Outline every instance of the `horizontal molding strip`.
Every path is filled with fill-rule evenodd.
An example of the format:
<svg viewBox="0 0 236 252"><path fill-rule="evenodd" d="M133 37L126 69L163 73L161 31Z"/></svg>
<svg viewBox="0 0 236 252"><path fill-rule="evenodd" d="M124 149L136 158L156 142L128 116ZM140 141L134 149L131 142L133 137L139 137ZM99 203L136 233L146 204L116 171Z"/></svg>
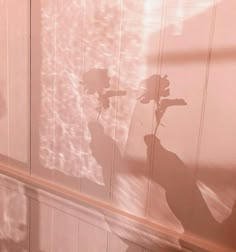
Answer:
<svg viewBox="0 0 236 252"><path fill-rule="evenodd" d="M31 199L48 205L59 210L106 231L110 232L143 247L156 251L160 250L160 248L168 248L174 251L189 251L204 252L208 251L217 252L233 252L232 250L218 246L206 240L202 239L190 234L180 234L157 224L146 219L135 216L120 210L100 201L98 201L80 193L32 175L29 175L15 168L6 166L0 164L0 184L13 190L18 190L19 186L24 189L24 195Z"/></svg>

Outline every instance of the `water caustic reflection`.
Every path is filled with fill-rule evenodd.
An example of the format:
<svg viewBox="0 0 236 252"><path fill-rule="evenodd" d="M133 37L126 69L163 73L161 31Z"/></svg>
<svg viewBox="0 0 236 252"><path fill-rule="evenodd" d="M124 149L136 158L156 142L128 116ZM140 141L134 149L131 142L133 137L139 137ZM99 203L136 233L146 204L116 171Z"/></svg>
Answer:
<svg viewBox="0 0 236 252"><path fill-rule="evenodd" d="M110 29L110 22L114 23L115 27L120 26L116 23L119 13L119 9L115 1L108 4L103 3L94 13L92 8L86 14L86 28L84 22L85 15L83 2L73 1L56 2L44 3L42 10L42 39L41 44L42 50L41 85L42 98L41 103L40 149L40 159L44 167L57 170L68 175L87 178L99 184L103 184L103 179L101 173L101 168L96 162L91 154L88 143L90 136L87 125L90 117L98 116L96 111L97 107L105 108L109 105L110 97L114 96L115 86L115 78L114 73L116 69L112 59L104 62L104 54L108 53L109 58L115 51L119 33L112 32L112 38L105 36L106 28ZM111 89L107 93L103 93L103 90L107 85L112 85ZM91 90L91 86L95 84L95 94ZM109 72L103 67L109 64ZM96 84L101 85L101 87L96 87ZM88 66L87 59L90 59ZM103 10L103 5L107 9ZM92 62L94 58L97 62ZM93 68L89 67L92 63ZM96 103L98 98L99 104ZM97 25L101 20L101 24Z"/></svg>
<svg viewBox="0 0 236 252"><path fill-rule="evenodd" d="M99 4L94 4L93 1L83 1L63 0L65 1L41 2L41 64L40 81L41 85L40 132L40 160L44 167L77 177L84 177L102 185L101 167L97 165L90 152L88 144L91 137L87 125L90 120L95 118L95 106L102 108L108 108L109 102L113 103L110 110L103 114L100 120L105 123L111 137L114 137L114 119L116 115L120 126L116 128L122 141L122 146L127 140L129 124L135 104L136 95L138 88L137 79L147 75L146 57L150 48L145 44L153 32L172 26L176 26L179 33L184 21L212 7L214 1L165 1L141 1L137 4L130 0L124 2L123 9L120 1L105 2L101 0ZM91 87L88 93L82 84L88 77L94 86L92 79L96 79L96 83L100 85L111 85L111 90L105 94L96 93L100 105L91 95ZM119 99L109 99L114 96L123 95L128 92L130 100L122 104ZM166 9L164 24L161 22L164 5ZM122 109L122 113L116 113L117 105ZM122 87L118 93L118 85ZM105 69L103 73L98 71Z"/></svg>
<svg viewBox="0 0 236 252"><path fill-rule="evenodd" d="M23 194L23 189L19 184L19 188L15 189L16 190L9 189L3 185L0 186L0 222L1 220L0 229L0 251L17 251L22 252L27 251L28 243L28 205L27 198ZM0 180L4 179L4 176L1 176Z"/></svg>

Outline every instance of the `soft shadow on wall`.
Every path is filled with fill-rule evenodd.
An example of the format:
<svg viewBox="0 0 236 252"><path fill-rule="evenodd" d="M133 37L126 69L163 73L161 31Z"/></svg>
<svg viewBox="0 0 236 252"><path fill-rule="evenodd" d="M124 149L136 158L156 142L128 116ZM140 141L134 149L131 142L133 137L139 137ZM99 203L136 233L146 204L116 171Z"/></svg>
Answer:
<svg viewBox="0 0 236 252"><path fill-rule="evenodd" d="M35 174L76 190L80 189L81 180L85 180L86 185L97 183L94 187L101 194L105 194L104 199L114 198L120 207L132 212L133 202L146 205L145 202L136 198L137 194L133 189L137 187L135 178L147 179L147 169L151 175L153 190L158 190L163 197L163 202L169 210L168 216L172 213L171 218L162 220L165 225L170 226L175 222L182 232L191 232L210 239L235 246L232 236L235 226L230 220L235 218L235 206L227 210L228 205L214 193L208 185L212 183L216 187L222 188L221 181L211 180L212 175L221 177L221 171L227 181L233 181L235 174L226 172L222 166L213 171L203 166L202 181L195 181L190 168L170 149L166 148L156 133L160 127L166 127L160 122L166 111L176 106L184 106L178 109L186 109L189 101L181 99L168 99L170 89L169 76L147 75L147 79L143 80L146 89L136 102L141 106L150 103L154 103L155 111L149 111L154 116L155 122L154 130L147 134L136 136L145 147L142 155L147 159L139 160L125 157L116 141L107 131L102 119L103 112L114 109L117 97L127 97L130 90L119 89L110 84L111 78L109 69L95 64L84 72L79 67L79 63L83 64L83 59L79 62L70 62L69 57L73 55L73 51L68 55L68 66L73 68L73 72L68 72L65 78L62 76L56 77L54 66L50 65L52 71L48 76L48 83L55 82L56 86L62 82L68 87L68 83L75 86L64 97L63 90L48 85L49 89L41 90L42 73L41 67L43 55L41 55L40 34L36 34L41 29L39 21L34 23L33 36L33 66L32 77L34 82L38 83L33 90L33 112L32 119L34 126L32 130L34 136L33 143L32 158L38 168ZM81 91L91 104L91 113L84 124L81 109L73 109L79 107L88 106L89 102L79 100L75 95ZM158 210L163 211L158 199L153 195L150 201L152 212L148 214L156 221L158 217ZM192 224L190 215L193 202L192 193L193 191L196 204L199 222ZM167 62L186 62L186 56L171 53L172 56L164 56ZM188 57L188 62L197 60L199 63L205 56L205 51L201 56L193 54ZM115 153L115 160L117 168L113 176L111 170L113 153ZM42 116L41 101L46 98L44 109L47 117ZM110 188L114 185L120 188L111 196ZM154 55L147 60L151 63L155 62L159 59ZM93 169L88 172L85 168L92 167L96 163L97 173ZM220 216L222 211L224 212L220 222L215 216ZM72 172L65 171L66 167L73 167ZM83 133L87 137L85 142L81 140ZM50 32L50 39L58 39ZM41 20L41 15L36 13L36 19ZM53 142L52 136L56 136L57 143ZM46 161L46 165L42 163L42 158ZM61 71L68 71L67 66ZM60 113L55 115L53 109ZM52 127L46 124L52 122ZM140 146L133 146L134 150ZM57 165L61 169L55 170ZM92 156L93 162L89 164ZM51 149L44 148L48 145ZM67 51L71 48L63 48ZM53 62L59 59L54 58ZM81 148L82 152L77 152Z"/></svg>
<svg viewBox="0 0 236 252"><path fill-rule="evenodd" d="M143 136L143 140L146 145L147 161L127 160L121 154L117 145L114 140L104 133L104 127L98 122L92 122L89 126L92 138L90 145L94 157L104 169L104 171L108 170L109 165L106 165L110 148L110 143L113 143L118 154L116 158L119 165L120 169L117 173L113 183L115 184L116 177L136 178L134 177L144 176L143 167L152 167L151 175L153 187L158 186L158 190L164 190L165 197L169 208L181 225L184 232L201 236L212 241L216 241L222 244L226 244L233 248L236 246L235 242L233 238L236 230L235 217L235 208L236 204L230 209L224 201L219 199L216 193L208 187L209 183L209 177L222 177L229 182L228 185L233 187L236 176L236 173L229 173L222 171L222 167L215 167L215 171L211 171L208 167L204 167L206 174L202 174L201 180L195 181L188 166L174 153L164 147L156 135L152 134ZM157 109L155 110L156 120L156 126L155 131L162 126L161 119L168 108L175 106L187 106L186 102L182 99L168 99L169 93L169 83L166 76L162 77L158 76L152 76L143 82L148 87L140 99L140 103L147 103L155 99ZM120 203L129 209L129 205L134 201L138 200L136 194L129 190L129 186L124 185L118 192L118 197L124 202ZM158 214L162 212L162 204L166 204L161 199L157 199L154 194L150 201L152 211L150 214L153 219L159 218ZM212 186L217 187L222 187L222 180L217 181L213 179ZM171 219L167 218L160 221L166 226L171 225ZM197 214L199 222L194 224L192 222L192 213ZM193 197L196 203L196 209L192 212ZM98 146L102 143L103 145L102 151ZM152 95L157 93L159 89L159 95ZM179 243L184 245L183 240Z"/></svg>

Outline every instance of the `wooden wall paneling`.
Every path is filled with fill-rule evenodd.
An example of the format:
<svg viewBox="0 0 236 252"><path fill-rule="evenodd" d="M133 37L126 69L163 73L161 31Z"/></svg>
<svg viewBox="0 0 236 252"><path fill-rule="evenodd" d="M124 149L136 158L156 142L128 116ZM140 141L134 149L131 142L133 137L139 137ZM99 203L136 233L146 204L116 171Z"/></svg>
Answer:
<svg viewBox="0 0 236 252"><path fill-rule="evenodd" d="M28 171L29 169L29 99L29 71L30 67L29 56L30 47L29 49L30 29L29 19L30 15L30 4L29 0L24 0L20 2L13 0L7 1L8 17L7 25L8 33L8 43L7 47L8 57L8 81L7 83L9 91L8 95L9 99L8 101L9 111L9 157L14 160L18 161L22 164L22 168Z"/></svg>
<svg viewBox="0 0 236 252"><path fill-rule="evenodd" d="M7 1L1 1L0 4L0 35L1 33L0 40L0 56L1 60L0 65L0 134L1 138L0 145L0 158L1 162L6 162L7 158L9 154L9 150L8 133L9 124L8 117L9 113L8 112L8 85L7 87L8 81L8 59L7 42L8 38L7 19L8 14Z"/></svg>
<svg viewBox="0 0 236 252"><path fill-rule="evenodd" d="M52 233L53 228L52 223L53 209L49 206L45 204L39 202L35 200L31 200L30 213L30 252L36 251L51 252L52 244L52 237L53 231Z"/></svg>
<svg viewBox="0 0 236 252"><path fill-rule="evenodd" d="M52 232L53 236L52 243L52 251L55 252L62 252L67 251L74 252L78 252L78 227L79 227L77 219L56 209L53 209L53 227Z"/></svg>
<svg viewBox="0 0 236 252"><path fill-rule="evenodd" d="M32 200L31 203L30 240L30 251L45 251L43 252L52 251L72 251L70 252L78 251L78 221L77 219L54 208L45 204Z"/></svg>
<svg viewBox="0 0 236 252"><path fill-rule="evenodd" d="M64 248L74 249L79 246L78 251L94 251L98 248L102 251L109 251L109 247L117 249L136 251L134 249L140 250L140 246L148 248L158 252L183 251L224 251L230 252L235 250L226 243L220 245L215 241L204 237L200 237L194 234L188 234L180 235L157 226L157 229L153 229L153 225L147 226L142 222L122 218L122 216L116 216L106 218L109 223L113 224L112 229L105 225L105 220L101 220L102 216L92 214L90 208L86 209L59 197L41 190L37 190L24 183L19 182L13 178L2 175L0 183L1 185L0 223L1 235L4 234L4 238L11 237L0 241L1 249L12 252L14 247L19 251L28 251L28 246L22 247L23 244L29 244L29 251L53 251L53 245L57 250L57 246ZM232 215L227 221L231 226L235 223ZM29 210L25 210L27 201L25 195L30 199ZM84 221L79 221L82 227L78 235L78 220L81 217ZM178 247L176 241L179 237L182 247ZM68 238L68 231L70 226L72 234ZM224 227L224 223L222 232L230 233ZM26 237L30 234L30 240ZM61 245L61 239L65 243ZM63 231L61 226L65 227ZM128 239L133 242L125 240ZM99 240L93 239L94 237Z"/></svg>
<svg viewBox="0 0 236 252"><path fill-rule="evenodd" d="M111 201L114 206L136 215L145 216L147 212L147 204L149 168L147 163L146 146L144 139L145 135L150 134L153 130L153 122L155 105L151 99L145 97L147 89L150 84L155 97L155 82L157 81L158 65L160 61L156 60L154 65L146 64L150 51L155 51L159 52L162 36L161 30L162 18L163 1L159 1L151 4L145 1L133 2L135 1L126 0L124 3L124 9L122 31L121 52L119 82L119 86L121 90L126 90L127 96L119 97L118 102L116 129L116 142L114 166L114 177L112 181L112 196ZM149 37L157 30L157 35L151 47L148 43Z"/></svg>
<svg viewBox="0 0 236 252"><path fill-rule="evenodd" d="M32 125L32 173L36 175L63 185L72 189L79 190L79 176L80 162L78 151L80 148L79 144L80 138L80 128L81 124L78 100L76 96L79 91L79 74L81 71L81 57L78 56L78 51L81 51L82 38L81 31L81 24L83 20L83 10L81 3L72 1L39 1L32 2L32 10L31 31L32 35L31 44L32 56L31 60L32 64L32 89L31 93L32 99L31 107ZM67 26L74 30L73 35ZM71 25L69 21L70 17L73 20Z"/></svg>
<svg viewBox="0 0 236 252"><path fill-rule="evenodd" d="M52 90L55 76L51 73L55 73L55 47L54 43L55 41L54 22L49 23L46 17L50 16L52 20L54 16L53 9L55 4L54 0L49 3L48 1L35 0L37 1L31 1L31 105L31 171L32 175L40 176L49 180L53 181L53 170L48 168L53 168L53 149L53 143L49 148L47 143L53 141L53 106L54 106ZM44 141L43 135L45 138L45 144Z"/></svg>
<svg viewBox="0 0 236 252"><path fill-rule="evenodd" d="M236 248L236 243L234 238L234 234L236 230L235 219L236 214L235 212L236 188L235 184L236 154L235 144L236 136L235 130L236 124L235 112L236 105L235 94L236 90L235 83L236 79L235 75L236 67L236 35L232 31L232 25L236 20L235 16L236 12L236 2L231 1L223 1L216 6L214 32L211 59L209 68L208 79L208 84L201 141L197 179L198 190L195 195L194 210L195 208L192 224L195 233L205 237L210 241L217 243L235 250Z"/></svg>
<svg viewBox="0 0 236 252"><path fill-rule="evenodd" d="M152 163L152 167L150 179L150 191L148 213L149 218L166 227L181 233L190 229L189 223L192 204L192 192L196 187L193 177L196 165L196 158L204 92L206 85L206 69L208 62L209 48L214 0L209 6L192 2L189 4L182 2L178 7L175 2L170 1L166 1L165 16L165 36L163 44L163 53L160 72L161 80L159 91L159 104L156 120L158 128L153 140L150 136L146 138L148 160ZM154 54L149 58L151 64L158 57ZM202 30L198 34L196 30ZM152 39L149 43L153 43Z"/></svg>
<svg viewBox="0 0 236 252"><path fill-rule="evenodd" d="M103 252L107 252L107 242L108 236L107 232L92 225L82 221L79 221L79 232L78 239L79 247L78 251L81 252L95 252L99 251Z"/></svg>
<svg viewBox="0 0 236 252"><path fill-rule="evenodd" d="M85 12L84 5L84 1L62 0L55 0L55 19L54 17L55 40L51 42L54 44L55 60L55 71L56 73L54 81L54 138L53 142L54 162L54 181L65 186L76 190L80 190L80 178L82 174L83 160L82 140L83 134L82 87L81 82L84 69L84 57L83 53L84 41L84 18ZM48 19L48 24L51 22Z"/></svg>
<svg viewBox="0 0 236 252"><path fill-rule="evenodd" d="M114 149L116 144L114 140L115 136L115 128L117 104L117 97L120 95L126 95L124 91L119 89L120 46L123 6L123 0L108 1L102 0L97 1L91 0L86 0L86 6L84 44L84 73L82 82L83 90L83 110L84 116L83 121L84 125L83 130L83 145L82 149L85 154L83 166L85 175L82 180L81 187L81 192L106 202L110 201L112 170L113 172Z"/></svg>
<svg viewBox="0 0 236 252"><path fill-rule="evenodd" d="M150 4L146 1L117 0L110 3L100 0L99 4L93 0L82 1L62 0L49 1L42 0L32 1L32 89L31 98L32 150L29 150L29 68L29 32L30 1L24 0L20 3L14 0L0 1L0 132L1 136L0 151L1 162L8 162L29 172L29 159L32 152L32 173L101 200L112 203L116 207L136 215L149 218L153 221L178 232L191 232L235 250L234 231L236 189L234 184L235 152L234 144L235 112L235 47L236 37L232 31L232 26L235 22L235 4L233 0L219 2L212 0L206 4L196 3L177 5L171 0ZM101 251L138 251L143 249L83 222L78 223L76 219L48 206L31 201L30 223L30 249L48 251L94 251L99 247ZM12 208L6 213L13 214L9 242L1 242L2 251L15 251L17 246L28 249L28 226L27 219L20 229L16 225L20 214L28 214L28 200L22 194L24 187L17 192L1 187L1 221L4 228L6 202ZM100 239L90 243L90 232ZM213 35L213 50L209 49ZM193 208L194 212L193 219L190 214ZM65 232L66 225L71 234ZM20 209L14 206L21 203Z"/></svg>
<svg viewBox="0 0 236 252"><path fill-rule="evenodd" d="M139 246L123 239L113 234L109 234L109 247L108 252L143 252L143 249Z"/></svg>

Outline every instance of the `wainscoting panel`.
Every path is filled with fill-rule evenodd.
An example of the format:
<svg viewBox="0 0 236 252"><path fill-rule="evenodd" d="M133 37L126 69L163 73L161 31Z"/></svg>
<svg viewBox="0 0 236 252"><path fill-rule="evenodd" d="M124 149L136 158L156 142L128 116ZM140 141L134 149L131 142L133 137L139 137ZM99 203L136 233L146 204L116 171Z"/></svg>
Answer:
<svg viewBox="0 0 236 252"><path fill-rule="evenodd" d="M30 130L29 125L30 119L29 115L30 107L29 89L30 79L29 80L30 72L30 17L30 0L22 0L21 2L14 0L2 0L0 4L0 55L1 59L0 64L0 134L1 138L0 145L0 161L10 163L16 165L21 169L29 171L29 161L30 157L29 152L29 148Z"/></svg>
<svg viewBox="0 0 236 252"><path fill-rule="evenodd" d="M236 36L232 28L236 20L236 4L235 0L64 0L0 0L0 204L0 241L1 251L17 252L94 252L141 252L198 251L227 252L236 250L234 235L236 231L235 204L236 197L235 174L236 165L235 130Z"/></svg>

